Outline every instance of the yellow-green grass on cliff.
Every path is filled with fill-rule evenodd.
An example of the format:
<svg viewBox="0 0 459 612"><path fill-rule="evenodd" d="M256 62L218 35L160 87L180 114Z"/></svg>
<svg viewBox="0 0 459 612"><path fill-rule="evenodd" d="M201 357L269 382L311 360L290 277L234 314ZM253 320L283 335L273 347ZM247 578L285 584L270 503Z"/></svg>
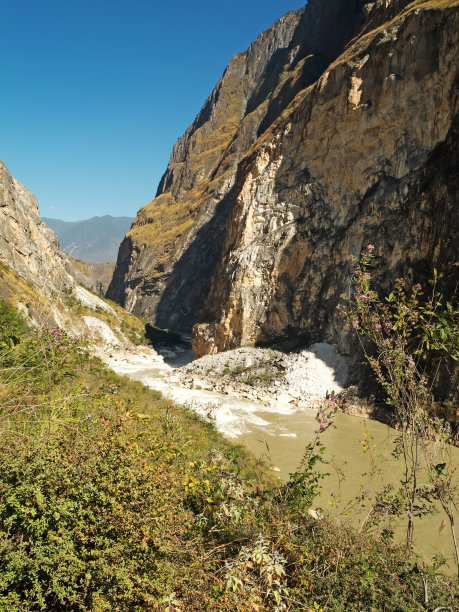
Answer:
<svg viewBox="0 0 459 612"><path fill-rule="evenodd" d="M114 330L119 329L129 340L135 344L145 343L145 328L146 322L129 313L118 304L109 300L104 301L111 307L111 311L100 308L95 310L83 305L73 296L71 291L64 292L61 296L57 294L45 296L40 292L40 288L31 281L25 279L3 262L0 262L0 300L4 300L16 308L21 304L27 308L31 316L38 325L54 320L57 314L60 319L68 322L69 327L77 328L82 325L81 320L84 315L94 316L104 321Z"/></svg>
<svg viewBox="0 0 459 612"><path fill-rule="evenodd" d="M153 266L148 272L149 277L155 277L161 274L156 268L168 262L172 256L191 230L195 225L199 214L205 204L219 190L229 171L225 171L213 180L206 178L198 182L186 195L183 199L174 200L170 193L162 194L140 210L131 230L128 234L134 245L142 249L149 249L153 256Z"/></svg>
<svg viewBox="0 0 459 612"><path fill-rule="evenodd" d="M149 250L154 257L153 268L148 271L148 278L158 278L162 273L156 269L168 262L182 241L193 228L204 205L222 183L224 178L233 162L235 153L227 154L227 148L235 137L244 117L245 108L242 102L249 86L247 78L239 79L236 71L225 75L220 86L219 102L211 122L200 127L190 137L186 162L172 164L180 173L186 167L191 175L195 175L198 180L190 189L175 200L169 192L160 195L140 210L128 235L135 246ZM298 77L298 71L292 74L283 74L280 78L278 89L289 79L294 83ZM245 54L240 54L231 60L233 64L238 66L245 61ZM210 177L224 158L226 163L212 181ZM249 116L257 112L265 112L269 102L265 100L258 109L254 110ZM298 70L312 57L308 56L300 62Z"/></svg>
<svg viewBox="0 0 459 612"><path fill-rule="evenodd" d="M178 244L194 226L202 206L210 196L209 189L215 189L217 183L221 184L222 176L218 174L211 182L211 177L225 154L226 149L233 139L240 125L244 111L243 101L247 78L238 78L238 70L225 74L219 89L219 100L211 122L206 122L191 135L188 144L188 152L186 161L172 164L179 174L186 168L188 174L195 177L194 185L176 200L169 192L160 195L140 210L128 235L131 239L134 245L154 250L156 267L168 261ZM245 55L241 54L232 59L233 69L245 62ZM148 272L152 278L156 275L155 269Z"/></svg>
<svg viewBox="0 0 459 612"><path fill-rule="evenodd" d="M416 0L407 6L407 12L417 8L428 9L442 9L453 8L459 6L459 0Z"/></svg>
<svg viewBox="0 0 459 612"><path fill-rule="evenodd" d="M32 307L36 309L42 309L46 304L46 299L40 293L31 281L26 280L18 274L5 263L0 261L0 300L6 300L16 307L19 302L23 304L27 307Z"/></svg>

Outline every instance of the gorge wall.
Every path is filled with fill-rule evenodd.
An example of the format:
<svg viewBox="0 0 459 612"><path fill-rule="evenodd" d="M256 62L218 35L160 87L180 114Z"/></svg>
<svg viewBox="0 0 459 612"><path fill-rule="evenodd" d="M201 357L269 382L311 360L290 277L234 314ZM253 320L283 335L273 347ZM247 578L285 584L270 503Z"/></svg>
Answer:
<svg viewBox="0 0 459 612"><path fill-rule="evenodd" d="M268 30L260 35L247 51L234 56L194 122L176 144L154 200L139 211L132 228L121 245L113 280L107 295L133 312L150 317L158 326L190 332L209 292L211 278L224 242L227 217L235 201L237 167L243 156L299 91L316 81L326 67L341 53L349 39L354 35L361 21L361 0L310 2L306 8L284 15Z"/></svg>
<svg viewBox="0 0 459 612"><path fill-rule="evenodd" d="M43 294L60 293L81 284L91 288L96 284L78 269L73 260L61 250L58 242L52 230L41 220L37 200L33 194L11 175L5 165L0 160L0 261L4 262L22 277L40 286L40 290Z"/></svg>
<svg viewBox="0 0 459 612"><path fill-rule="evenodd" d="M437 266L454 283L457 273L459 222L457 208L457 70L459 18L458 0L350 2L311 0L303 10L286 15L256 40L246 53L235 56L195 122L177 143L155 200L139 211L132 229L122 243L109 295L131 310L149 316L158 325L187 332L194 323L193 346L196 356L242 345L292 338L305 343L327 338L336 341L343 352L349 351L347 330L335 312L340 295L349 288L350 272L349 255L357 256L367 243L375 244L375 274L381 289L387 289L397 276L425 281Z"/></svg>

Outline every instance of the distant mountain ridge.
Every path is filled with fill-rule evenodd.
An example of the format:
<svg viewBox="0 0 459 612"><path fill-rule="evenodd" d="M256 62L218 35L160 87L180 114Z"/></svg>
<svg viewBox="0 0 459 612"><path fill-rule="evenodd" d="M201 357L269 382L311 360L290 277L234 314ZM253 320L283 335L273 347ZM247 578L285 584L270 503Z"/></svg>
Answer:
<svg viewBox="0 0 459 612"><path fill-rule="evenodd" d="M98 216L85 220L69 222L58 219L41 217L43 221L53 230L59 241L61 248L73 257L89 263L112 262L116 261L119 246L124 236L129 230L133 220L131 217L114 217L110 215Z"/></svg>

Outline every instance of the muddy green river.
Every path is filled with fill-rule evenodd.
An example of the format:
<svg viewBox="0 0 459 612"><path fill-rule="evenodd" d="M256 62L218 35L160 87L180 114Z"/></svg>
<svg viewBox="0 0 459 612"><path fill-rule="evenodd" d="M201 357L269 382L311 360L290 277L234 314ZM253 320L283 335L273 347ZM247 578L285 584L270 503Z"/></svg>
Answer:
<svg viewBox="0 0 459 612"><path fill-rule="evenodd" d="M338 413L335 420L336 428L328 430L322 438L327 447L325 456L329 463L320 469L330 474L322 480L322 492L314 504L343 522L350 521L359 529L367 517L370 501L385 484L398 483L402 474L402 464L392 457L393 441L396 435L396 431L379 422ZM257 457L262 457L279 469L279 476L285 480L297 468L306 444L311 440L316 424L313 411L309 414L304 411L288 415L258 414L262 418L268 418L279 426L268 431L260 429L245 433L238 437ZM415 523L415 548L429 561L435 553L443 553L448 559L448 573L455 573L454 554L449 523L443 512L438 508L435 514L417 519ZM395 529L395 539L403 540L406 521L392 518L387 525ZM452 465L459 465L459 448L450 448ZM365 452L362 442L371 436L375 450ZM368 503L360 505L355 498L364 489ZM297 436L291 437L279 431L284 428Z"/></svg>
<svg viewBox="0 0 459 612"><path fill-rule="evenodd" d="M141 360L128 363L110 364L115 370L160 391L180 403L186 403L199 413L205 415L209 404L218 406L214 414L216 427L225 435L243 444L275 470L281 479L285 480L298 468L306 444L312 440L316 428L315 413L314 409L300 409L288 404L267 407L258 402L233 397L210 391L200 391L181 387L173 375L173 366L162 363L147 364ZM334 516L338 522L352 521L355 527L360 528L365 520L372 498L388 483L399 483L402 472L402 464L391 456L396 431L381 423L339 413L335 417L335 428L328 430L323 437L328 464L321 469L330 473L322 482L322 492L313 505ZM429 561L435 553L442 553L449 559L444 571L455 573L454 556L449 523L443 512L439 511L433 515L417 519L415 525L415 549ZM389 526L395 529L395 539L403 541L405 522L391 517L392 522ZM459 466L459 448L450 448L453 466ZM364 452L363 443L366 435L374 446L374 452ZM356 500L356 496L365 489L367 502L361 506Z"/></svg>

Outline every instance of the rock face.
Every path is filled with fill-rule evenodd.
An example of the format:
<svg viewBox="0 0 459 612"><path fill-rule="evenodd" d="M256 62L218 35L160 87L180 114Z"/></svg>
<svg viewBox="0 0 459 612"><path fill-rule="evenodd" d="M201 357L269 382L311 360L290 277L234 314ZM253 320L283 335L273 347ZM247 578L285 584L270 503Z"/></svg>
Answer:
<svg viewBox="0 0 459 612"><path fill-rule="evenodd" d="M340 295L348 289L350 277L349 255L357 256L368 243L376 245L378 286L386 289L397 276L421 280L431 277L433 266L451 272L457 259L459 227L457 205L457 70L459 13L456 2L414 2L392 20L355 39L313 86L303 90L243 159L238 168L236 203L229 216L224 249L212 282L202 323L194 328L193 348L197 356L247 344L272 342L276 338L294 337L308 343L326 338L337 342L343 352L348 350L346 329L335 313Z"/></svg>
<svg viewBox="0 0 459 612"><path fill-rule="evenodd" d="M227 217L235 201L237 166L244 155L299 91L315 82L323 71L340 53L360 22L362 1L355 0L311 1L306 8L287 14L257 38L247 51L234 56L197 118L175 145L168 167L161 181L156 199L140 210L131 230L121 245L113 279L107 295L133 312L150 317L157 326L188 332L196 321L209 291L211 278L224 242Z"/></svg>
<svg viewBox="0 0 459 612"><path fill-rule="evenodd" d="M354 0L311 0L303 10L286 15L254 42L247 52L235 56L198 117L176 145L154 201L140 210L132 229L121 245L116 270L108 295L138 313L151 317L157 325L185 331L198 321L193 330L193 348L197 357L242 345L266 343L288 338L307 343L328 339L349 353L348 335L335 310L341 294L348 289L350 277L349 255L357 256L367 243L376 245L375 273L381 289L387 289L397 276L423 281L431 276L433 265L453 277L458 249L457 170L457 73L459 5L458 0L377 0L371 3Z"/></svg>
<svg viewBox="0 0 459 612"><path fill-rule="evenodd" d="M48 295L52 292L60 293L64 290L74 288L79 282L91 288L95 284L83 274L75 269L71 258L62 251L54 234L45 223L41 222L37 201L34 195L16 180L8 171L4 164L0 161L0 260L6 263L15 271L23 277L39 285L44 295Z"/></svg>

